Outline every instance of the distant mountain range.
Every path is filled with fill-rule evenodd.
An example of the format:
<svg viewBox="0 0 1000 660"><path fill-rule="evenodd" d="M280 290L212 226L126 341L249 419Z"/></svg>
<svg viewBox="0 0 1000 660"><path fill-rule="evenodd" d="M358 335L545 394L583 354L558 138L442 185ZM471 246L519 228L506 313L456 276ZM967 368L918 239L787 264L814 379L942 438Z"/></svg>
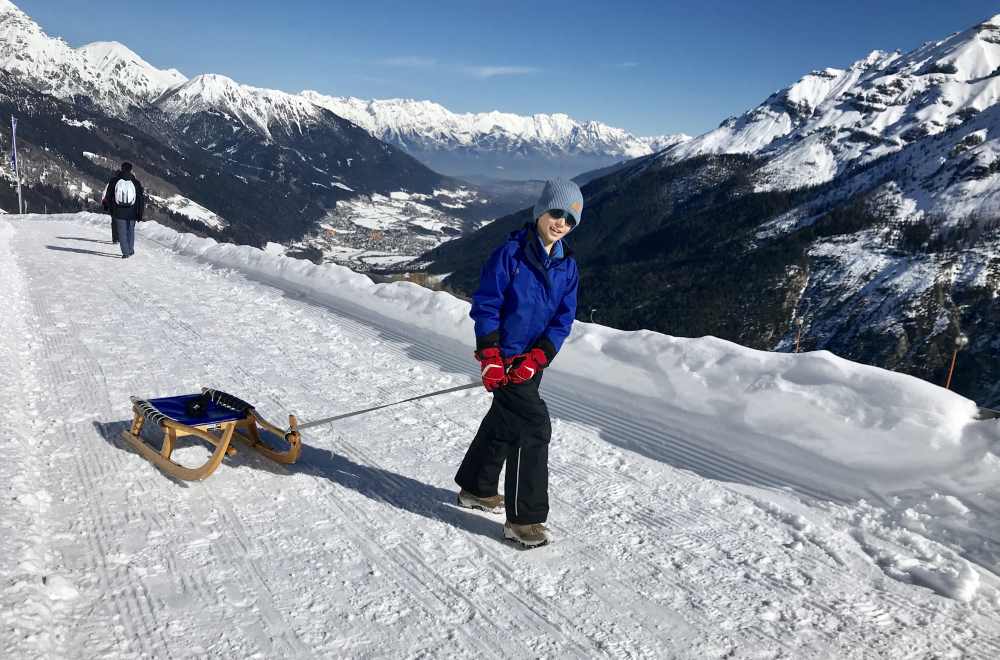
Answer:
<svg viewBox="0 0 1000 660"><path fill-rule="evenodd" d="M326 96L313 91L305 91L302 96L361 126L380 139L401 148L438 171L455 176L475 175L517 180L550 178L554 176L572 177L585 172L666 149L691 139L685 134L651 137L637 137L623 130L594 121L580 122L564 114L538 114L529 117L500 112L456 114L433 102L398 99L376 100Z"/></svg>
<svg viewBox="0 0 1000 660"><path fill-rule="evenodd" d="M957 335L967 333L972 341L960 357L954 387L983 403L1000 401L1000 312L996 304L1000 290L1000 30L1000 15L908 53L876 51L845 69L814 71L744 114L725 120L717 129L617 169L586 184L583 223L570 237L583 268L580 316L623 328L650 328L681 336L711 334L763 349L793 350L797 335L805 348L826 348L848 357L944 382ZM498 221L470 237L441 246L426 256L433 272L452 273L445 283L465 292L474 287L478 265L505 233L530 218L525 211Z"/></svg>

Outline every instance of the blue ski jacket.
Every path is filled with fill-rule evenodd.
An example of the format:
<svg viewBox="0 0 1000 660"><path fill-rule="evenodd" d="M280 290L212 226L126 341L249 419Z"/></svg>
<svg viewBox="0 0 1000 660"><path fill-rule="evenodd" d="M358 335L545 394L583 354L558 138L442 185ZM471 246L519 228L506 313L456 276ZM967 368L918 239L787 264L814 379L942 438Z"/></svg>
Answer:
<svg viewBox="0 0 1000 660"><path fill-rule="evenodd" d="M475 323L477 350L490 346L499 346L503 356L508 358L528 351L534 347L542 348L551 362L570 332L576 313L579 278L576 262L564 241L558 241L547 255L531 222L525 227L510 234L506 243L494 251L482 269L479 286L473 296L470 315Z"/></svg>

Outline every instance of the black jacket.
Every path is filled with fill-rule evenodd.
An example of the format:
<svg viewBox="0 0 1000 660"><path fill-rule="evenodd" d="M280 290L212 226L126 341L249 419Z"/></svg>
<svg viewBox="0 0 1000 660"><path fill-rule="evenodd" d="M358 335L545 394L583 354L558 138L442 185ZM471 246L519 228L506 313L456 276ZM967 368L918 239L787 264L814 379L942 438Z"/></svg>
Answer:
<svg viewBox="0 0 1000 660"><path fill-rule="evenodd" d="M142 186L132 173L124 174L120 171L110 180L102 201L102 207L114 219L143 221L145 198ZM131 180L136 188L136 202L130 206L120 206L115 203L115 187L121 179Z"/></svg>

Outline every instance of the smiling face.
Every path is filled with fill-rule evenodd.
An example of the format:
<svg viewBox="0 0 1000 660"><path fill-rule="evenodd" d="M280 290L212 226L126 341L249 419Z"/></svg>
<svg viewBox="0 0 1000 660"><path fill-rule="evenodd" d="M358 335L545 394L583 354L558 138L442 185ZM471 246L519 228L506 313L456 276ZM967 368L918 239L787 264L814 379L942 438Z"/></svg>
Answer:
<svg viewBox="0 0 1000 660"><path fill-rule="evenodd" d="M536 230L543 244L547 250L557 241L566 236L572 229L566 218L555 219L547 212L540 216L536 222Z"/></svg>

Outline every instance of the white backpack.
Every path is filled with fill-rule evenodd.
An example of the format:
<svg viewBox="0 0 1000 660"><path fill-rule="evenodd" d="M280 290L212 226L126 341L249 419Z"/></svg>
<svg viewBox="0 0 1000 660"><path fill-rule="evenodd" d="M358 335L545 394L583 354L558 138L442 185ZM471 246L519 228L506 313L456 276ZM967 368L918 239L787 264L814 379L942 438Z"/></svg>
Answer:
<svg viewBox="0 0 1000 660"><path fill-rule="evenodd" d="M132 206L136 200L136 188L133 182L127 179L121 179L116 183L115 190L115 204L118 206Z"/></svg>

